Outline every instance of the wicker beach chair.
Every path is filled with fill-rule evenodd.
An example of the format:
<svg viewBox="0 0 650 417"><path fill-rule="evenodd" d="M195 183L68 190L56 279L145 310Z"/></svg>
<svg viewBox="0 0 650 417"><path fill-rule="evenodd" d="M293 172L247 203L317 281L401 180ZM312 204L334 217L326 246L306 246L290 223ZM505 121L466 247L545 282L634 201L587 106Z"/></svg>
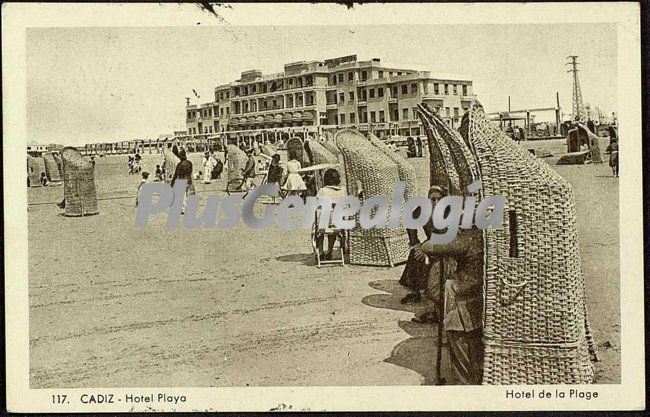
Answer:
<svg viewBox="0 0 650 417"><path fill-rule="evenodd" d="M590 358L596 351L588 320L585 296L585 287L578 247L574 192L572 186L545 163L532 155L491 124L483 111L470 110L467 134L475 155L485 195L502 195L506 197L504 228L484 230L485 259L484 330L485 350L483 384L578 384L591 383L594 376Z"/></svg>
<svg viewBox="0 0 650 417"><path fill-rule="evenodd" d="M300 162L302 168L309 166L309 161L305 151L304 150L303 140L297 137L292 137L286 142L287 156L288 160L294 159Z"/></svg>
<svg viewBox="0 0 650 417"><path fill-rule="evenodd" d="M409 162L396 152L388 147L378 138L374 135L370 135L369 138L371 143L395 163L398 172L399 180L406 182L405 199L407 200L417 194L417 182L415 169Z"/></svg>
<svg viewBox="0 0 650 417"><path fill-rule="evenodd" d="M97 194L94 179L94 165L84 158L75 147L67 147L62 150L61 155L63 163L64 196L65 202L65 216L78 217L98 214L97 199Z"/></svg>
<svg viewBox="0 0 650 417"><path fill-rule="evenodd" d="M338 131L334 140L342 156L343 164L346 176L346 187L349 195L357 195L361 185L364 199L374 196L391 196L396 182L400 180L398 168L395 162L357 131L347 129ZM349 264L384 266L392 266L406 261L410 250L408 237L405 229L401 225L397 228L365 229L360 226L357 218L357 225L349 232Z"/></svg>
<svg viewBox="0 0 650 417"><path fill-rule="evenodd" d="M42 172L46 172L46 167L45 162L43 157L36 157L28 156L27 159L28 175L30 187L40 187L41 185L40 177Z"/></svg>
<svg viewBox="0 0 650 417"><path fill-rule="evenodd" d="M245 167L247 159L246 155L243 151L233 144L229 144L227 147L228 153L228 182L238 179L243 179L242 175L242 171Z"/></svg>
<svg viewBox="0 0 650 417"><path fill-rule="evenodd" d="M46 175L48 180L52 182L62 182L62 174L58 164L53 155L49 153L44 155L45 169Z"/></svg>

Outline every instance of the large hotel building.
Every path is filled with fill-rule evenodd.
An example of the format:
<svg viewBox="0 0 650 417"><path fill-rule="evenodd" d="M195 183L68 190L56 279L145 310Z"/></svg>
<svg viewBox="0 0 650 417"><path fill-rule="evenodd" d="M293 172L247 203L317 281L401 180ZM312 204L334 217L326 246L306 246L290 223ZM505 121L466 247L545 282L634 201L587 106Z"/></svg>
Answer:
<svg viewBox="0 0 650 417"><path fill-rule="evenodd" d="M258 69L243 72L240 79L215 88L214 102L198 105L187 103L186 110L187 136L213 137L225 134L229 137L255 136L261 132L302 132L317 133L338 128L353 127L362 131L370 130L381 138L391 135L409 136L421 134L422 130L416 112L416 104L423 102L434 108L438 108L441 115L452 125L456 125L475 99L471 80L444 78L431 76L430 72L384 66L377 58L367 61L358 61L355 55L321 61L303 61L285 64L283 73L263 75Z"/></svg>

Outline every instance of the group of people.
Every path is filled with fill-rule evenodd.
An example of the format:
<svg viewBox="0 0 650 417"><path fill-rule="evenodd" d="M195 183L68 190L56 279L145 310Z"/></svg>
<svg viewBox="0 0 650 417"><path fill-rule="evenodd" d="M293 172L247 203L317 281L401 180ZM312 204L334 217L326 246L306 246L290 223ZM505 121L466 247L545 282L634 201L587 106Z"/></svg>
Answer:
<svg viewBox="0 0 650 417"><path fill-rule="evenodd" d="M141 156L137 151L133 156L129 155L128 158L128 162L129 174L136 174L142 172L141 160Z"/></svg>
<svg viewBox="0 0 650 417"><path fill-rule="evenodd" d="M423 153L424 143L420 136L418 136L415 138L409 136L407 139L407 157L411 158L416 157L422 157Z"/></svg>
<svg viewBox="0 0 650 417"><path fill-rule="evenodd" d="M224 165L222 161L218 158L214 151L205 151L203 158L203 171L199 173L199 178L202 174L203 182L205 184L210 184L212 180L216 180L220 178Z"/></svg>

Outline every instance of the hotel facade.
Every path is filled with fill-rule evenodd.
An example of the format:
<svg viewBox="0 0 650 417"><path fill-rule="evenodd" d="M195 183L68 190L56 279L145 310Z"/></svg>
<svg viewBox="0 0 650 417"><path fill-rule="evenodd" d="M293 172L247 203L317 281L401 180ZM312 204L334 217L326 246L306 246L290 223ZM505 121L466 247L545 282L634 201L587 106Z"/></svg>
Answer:
<svg viewBox="0 0 650 417"><path fill-rule="evenodd" d="M187 136L208 138L221 137L254 137L265 134L276 139L284 133L316 135L342 128L355 128L361 131L371 131L381 138L424 134L416 110L416 105L423 102L438 110L449 124L456 126L463 114L475 100L471 80L434 77L429 72L383 65L379 58L360 62L355 55L321 61L303 61L285 64L283 73L263 75L259 70L244 71L238 80L215 87L213 103L191 104L187 98L186 113Z"/></svg>

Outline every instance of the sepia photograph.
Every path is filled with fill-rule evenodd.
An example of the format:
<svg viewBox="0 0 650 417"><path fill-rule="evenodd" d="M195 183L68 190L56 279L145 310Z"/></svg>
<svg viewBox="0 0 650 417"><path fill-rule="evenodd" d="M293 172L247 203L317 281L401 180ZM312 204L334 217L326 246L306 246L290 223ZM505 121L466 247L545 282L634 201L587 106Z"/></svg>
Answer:
<svg viewBox="0 0 650 417"><path fill-rule="evenodd" d="M614 393L628 383L643 387L643 374L625 373L625 365L643 351L642 335L627 344L621 328L634 329L643 322L641 218L641 170L640 103L621 92L640 89L639 79L623 77L625 34L617 20L569 19L561 6L590 8L598 19L609 9L586 3L513 11L512 19L479 21L480 9L467 12L470 18L437 20L434 5L258 5L201 3L197 4L84 5L78 11L108 10L96 23L28 24L23 29L21 105L9 110L21 113L20 137L5 137L5 174L13 177L9 192L21 193L14 210L21 219L20 245L8 246L25 272L12 300L7 292L7 320L20 321L19 356L22 389L39 393L38 410L148 411L259 409L268 411L353 409L328 393L329 407L307 399L292 403L268 389L386 389L382 403L395 410L434 410L436 404L408 400L408 391L439 394L463 385L490 390L501 408L554 408L614 407ZM117 7L132 7L134 11L159 10L161 16L119 22ZM200 388L223 392L215 405L191 390ZM443 5L439 16L463 16L462 5ZM464 410L463 395L441 408ZM231 387L244 404L222 399ZM635 16L638 37L638 7L621 16ZM629 306L622 306L622 293L631 294ZM270 398L262 406L246 397ZM63 14L69 5L48 5ZM629 407L645 406L636 396Z"/></svg>

